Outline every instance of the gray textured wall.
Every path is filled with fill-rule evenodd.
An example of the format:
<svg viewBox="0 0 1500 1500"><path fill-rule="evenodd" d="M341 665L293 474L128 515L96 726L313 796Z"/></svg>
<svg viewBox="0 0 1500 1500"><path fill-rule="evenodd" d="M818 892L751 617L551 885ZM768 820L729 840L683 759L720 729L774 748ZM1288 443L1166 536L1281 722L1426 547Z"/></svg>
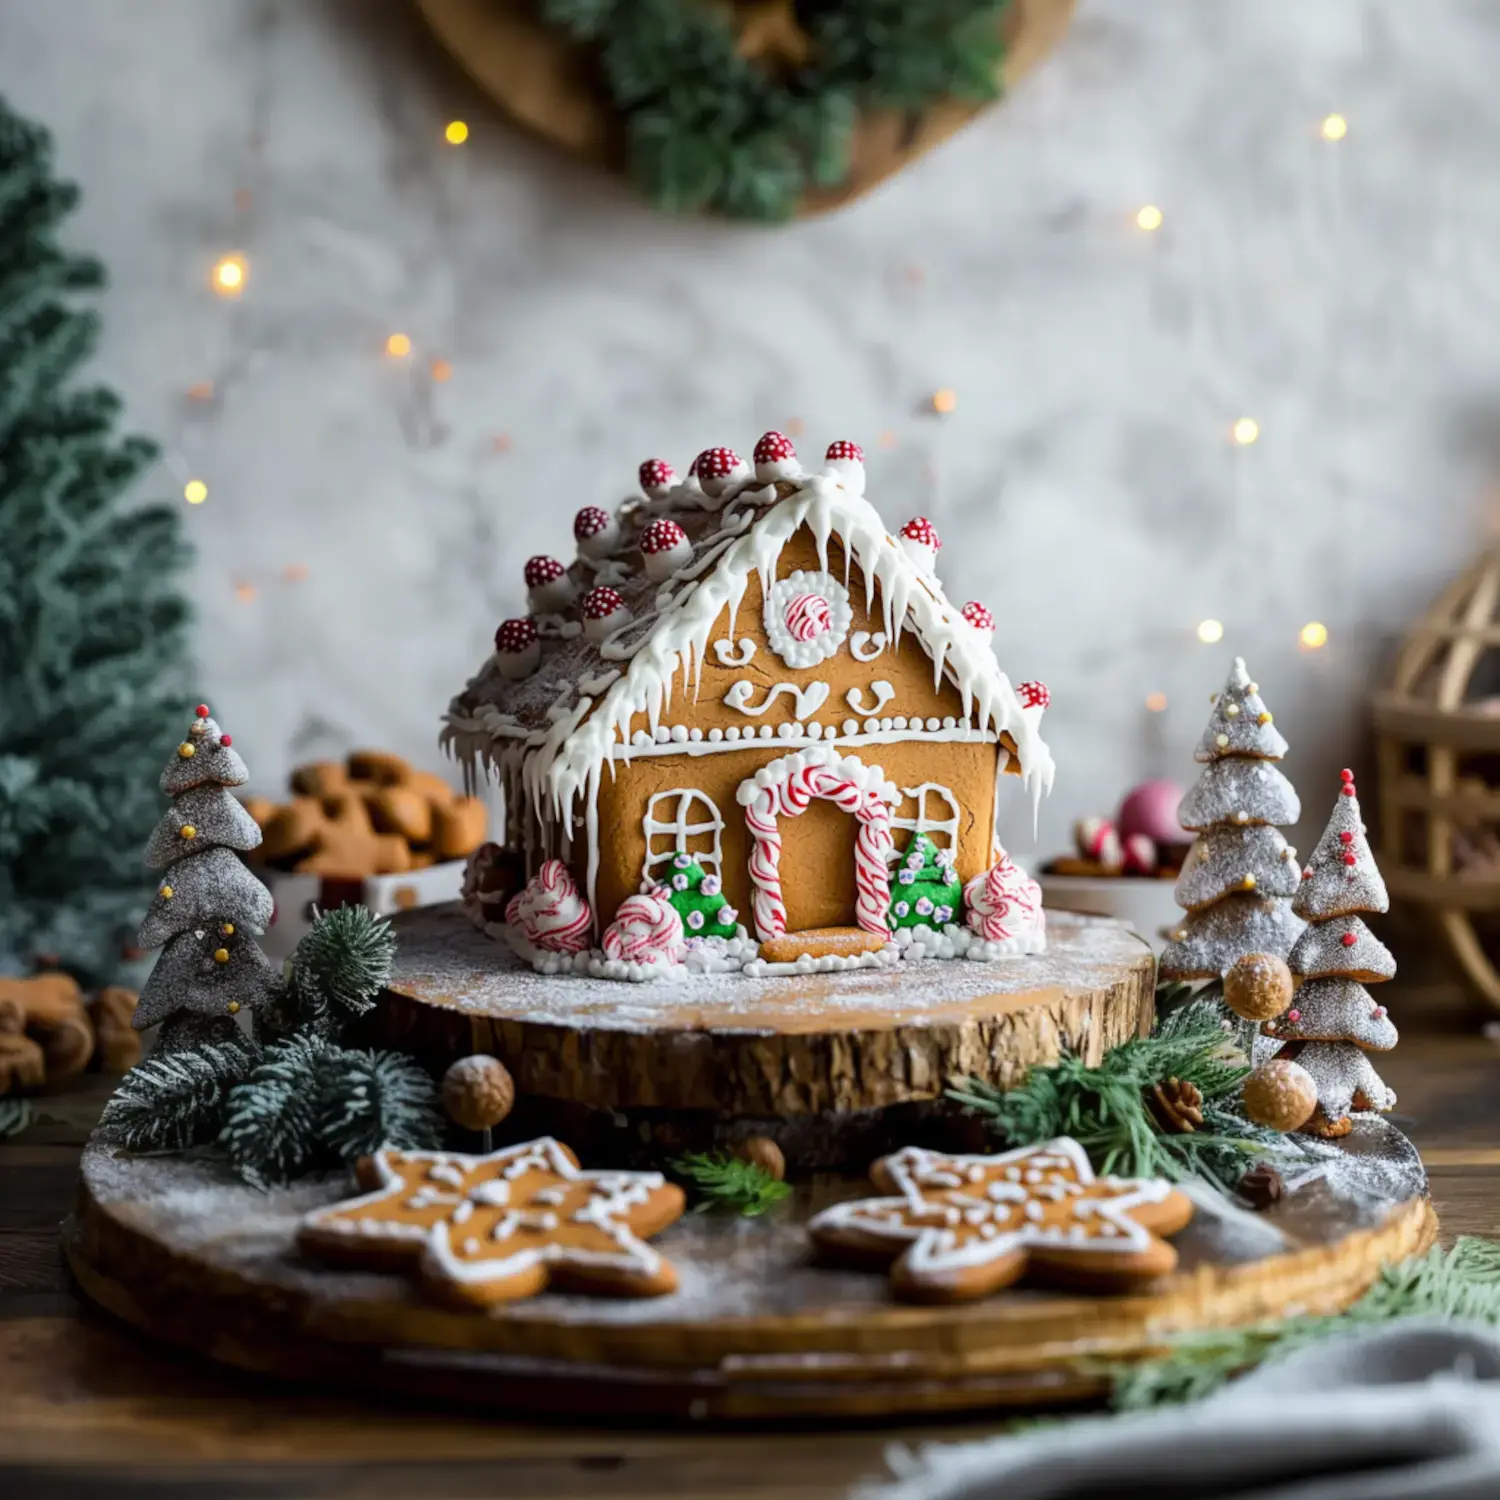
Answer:
<svg viewBox="0 0 1500 1500"><path fill-rule="evenodd" d="M429 757L440 709L520 598L520 562L533 551L566 551L573 509L622 496L641 457L660 453L683 467L697 449L802 419L808 448L847 434L871 449L871 494L894 522L922 510L943 530L949 591L992 604L1003 666L1053 685L1050 737L1062 769L1040 842L1055 846L1074 812L1107 808L1138 774L1191 771L1188 754L1232 650L1246 654L1294 748L1288 767L1320 823L1337 762L1360 754L1363 696L1395 633L1490 530L1496 404L1500 402L1500 4L1485 0L1083 0L1071 36L1007 104L872 197L831 218L772 231L665 219L507 126L395 0L0 0L0 91L56 130L63 165L86 189L75 235L112 264L102 374L126 391L134 422L166 440L161 493L201 475L212 494L186 517L197 541L203 689L271 790L294 760L368 741ZM228 249L250 258L249 290L232 304L207 290L208 267ZM1321 654L1299 652L1297 630L1315 617L1332 631ZM389 332L409 333L417 355L400 365L381 356ZM1260 442L1237 449L1227 432L1243 413L1262 423ZM460 151L441 145L442 122L460 114L474 131ZM1226 623L1220 647L1199 645L1194 624L1210 614ZM938 385L960 395L946 420L922 410ZM1330 109L1351 121L1342 144L1318 138ZM1167 216L1155 236L1133 227L1145 201ZM1018 797L1010 831L1019 850L1031 845ZM425 373L433 357L453 362L446 384Z"/></svg>

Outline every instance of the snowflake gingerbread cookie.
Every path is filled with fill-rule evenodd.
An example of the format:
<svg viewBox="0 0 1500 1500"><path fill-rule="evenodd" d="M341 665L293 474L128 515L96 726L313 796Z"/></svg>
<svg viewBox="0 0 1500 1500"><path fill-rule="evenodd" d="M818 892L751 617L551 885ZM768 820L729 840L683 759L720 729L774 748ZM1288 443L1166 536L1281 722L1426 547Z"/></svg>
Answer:
<svg viewBox="0 0 1500 1500"><path fill-rule="evenodd" d="M685 1202L681 1189L652 1172L582 1170L569 1148L546 1137L480 1156L431 1151L381 1150L360 1162L357 1175L364 1194L305 1215L297 1238L300 1248L316 1258L381 1269L416 1268L424 1289L435 1299L456 1306L481 1308L553 1289L617 1296L656 1296L674 1291L677 1283L675 1268L645 1241L680 1218Z"/></svg>
<svg viewBox="0 0 1500 1500"><path fill-rule="evenodd" d="M815 1243L825 1251L863 1259L892 1257L892 1290L908 1300L948 1302L980 1298L1011 1285L1025 1275L1106 1290L1128 1288L1174 1270L1178 1254L1165 1238L1183 1228L1194 1214L1191 1200L1164 1180L1096 1177L1081 1145L1067 1137L993 1156L952 1155L913 1146L876 1162L870 1176L886 1196L836 1204L815 1216L808 1226Z"/></svg>

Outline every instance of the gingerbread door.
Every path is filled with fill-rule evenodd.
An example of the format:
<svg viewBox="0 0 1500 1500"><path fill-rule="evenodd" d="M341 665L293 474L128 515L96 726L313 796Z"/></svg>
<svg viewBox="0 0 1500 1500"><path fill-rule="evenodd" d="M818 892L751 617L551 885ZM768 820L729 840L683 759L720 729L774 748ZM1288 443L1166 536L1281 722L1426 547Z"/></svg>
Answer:
<svg viewBox="0 0 1500 1500"><path fill-rule="evenodd" d="M788 932L831 927L857 926L855 864L856 818L831 801L816 799L797 818L781 818L782 839L781 876Z"/></svg>

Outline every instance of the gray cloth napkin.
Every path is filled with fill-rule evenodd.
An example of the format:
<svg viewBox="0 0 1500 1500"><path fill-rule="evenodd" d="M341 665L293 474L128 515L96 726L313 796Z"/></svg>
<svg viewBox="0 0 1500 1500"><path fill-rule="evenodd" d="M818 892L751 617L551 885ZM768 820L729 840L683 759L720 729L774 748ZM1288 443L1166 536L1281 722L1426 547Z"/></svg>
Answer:
<svg viewBox="0 0 1500 1500"><path fill-rule="evenodd" d="M1157 1413L1083 1420L1028 1435L891 1453L896 1481L859 1490L865 1500L1500 1500L1500 1338L1489 1330L1414 1320L1350 1339L1313 1347L1249 1374L1202 1403Z"/></svg>

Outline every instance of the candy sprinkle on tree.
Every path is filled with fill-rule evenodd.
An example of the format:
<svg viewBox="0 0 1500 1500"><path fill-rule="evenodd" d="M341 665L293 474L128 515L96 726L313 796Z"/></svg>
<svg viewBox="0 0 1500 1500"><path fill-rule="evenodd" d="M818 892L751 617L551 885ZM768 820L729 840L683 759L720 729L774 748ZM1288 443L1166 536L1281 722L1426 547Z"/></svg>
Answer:
<svg viewBox="0 0 1500 1500"><path fill-rule="evenodd" d="M1173 895L1187 914L1160 958L1160 976L1167 980L1220 979L1241 957L1253 953L1285 958L1303 927L1290 904L1299 882L1295 853L1278 829L1298 820L1301 806L1294 788L1276 765L1288 748L1242 659L1236 657L1223 691L1215 696L1213 712L1194 755L1206 768L1180 804L1179 819L1184 829L1199 835L1187 858Z"/></svg>
<svg viewBox="0 0 1500 1500"><path fill-rule="evenodd" d="M673 857L671 872L665 884L668 899L681 917L688 937L710 937L733 938L736 933L739 914L736 909L728 905L719 876L706 872L698 861L688 854L680 853Z"/></svg>
<svg viewBox="0 0 1500 1500"><path fill-rule="evenodd" d="M929 927L939 929L961 918L963 887L954 869L951 852L937 847L927 834L917 834L900 859L892 889L890 920L893 928Z"/></svg>
<svg viewBox="0 0 1500 1500"><path fill-rule="evenodd" d="M166 945L141 994L133 1025L142 1030L185 1012L199 1017L221 1017L259 1010L272 997L279 974L251 936L264 931L271 918L273 901L267 888L251 874L235 852L256 848L262 838L258 827L228 789L248 781L246 766L203 703L199 705L187 736L179 743L161 776L159 786L174 799L147 843L145 863L163 872L137 941L145 948Z"/></svg>

